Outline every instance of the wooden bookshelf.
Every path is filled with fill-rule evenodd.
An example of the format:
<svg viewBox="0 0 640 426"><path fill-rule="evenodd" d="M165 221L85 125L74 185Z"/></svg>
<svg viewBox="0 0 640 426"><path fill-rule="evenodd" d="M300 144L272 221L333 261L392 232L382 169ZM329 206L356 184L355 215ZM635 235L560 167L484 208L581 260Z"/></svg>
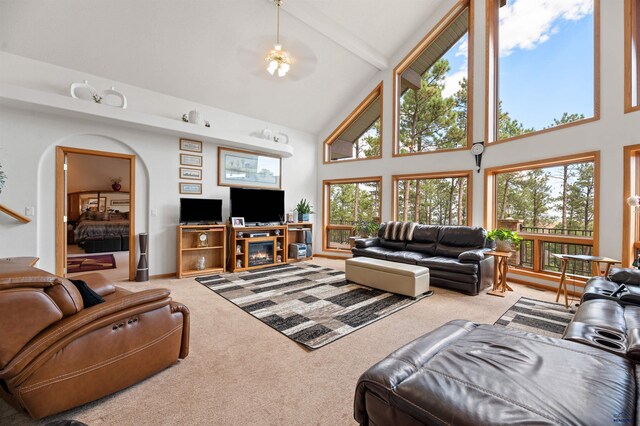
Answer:
<svg viewBox="0 0 640 426"><path fill-rule="evenodd" d="M258 269L285 263L287 262L287 225L278 225L276 226L262 226L236 227L230 226L229 232L230 236L228 271L235 272ZM260 264L249 266L251 261L249 248L252 243L270 243L273 242L273 252L267 254L271 255L271 259ZM263 233L268 235L249 237L250 233Z"/></svg>
<svg viewBox="0 0 640 426"><path fill-rule="evenodd" d="M294 243L305 243L305 231L309 231L313 232L313 224L308 222L300 222L298 223L289 223L285 226L287 226L287 262L290 263L302 261L312 259L313 252L307 253L307 257L299 259L288 258L288 248L289 244Z"/></svg>
<svg viewBox="0 0 640 426"><path fill-rule="evenodd" d="M177 230L177 277L179 278L225 272L226 254L226 225L180 225ZM198 267L198 263L204 259L204 264L200 270Z"/></svg>

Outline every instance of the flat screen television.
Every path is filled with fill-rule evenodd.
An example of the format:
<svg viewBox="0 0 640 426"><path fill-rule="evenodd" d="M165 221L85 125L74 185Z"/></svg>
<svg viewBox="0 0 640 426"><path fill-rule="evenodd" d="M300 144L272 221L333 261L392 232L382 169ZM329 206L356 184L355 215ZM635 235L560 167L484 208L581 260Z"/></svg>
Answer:
<svg viewBox="0 0 640 426"><path fill-rule="evenodd" d="M222 199L185 198L180 198L180 223L201 223L222 222Z"/></svg>
<svg viewBox="0 0 640 426"><path fill-rule="evenodd" d="M255 189L230 187L230 201L231 217L243 217L246 223L254 223L277 222L284 220L285 211L284 204L284 190Z"/></svg>

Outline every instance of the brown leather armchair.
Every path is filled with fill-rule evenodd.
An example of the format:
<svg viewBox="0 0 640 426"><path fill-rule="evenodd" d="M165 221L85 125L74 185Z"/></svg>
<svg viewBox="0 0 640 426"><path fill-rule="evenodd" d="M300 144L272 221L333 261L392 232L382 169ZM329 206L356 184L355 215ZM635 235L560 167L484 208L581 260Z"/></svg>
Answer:
<svg viewBox="0 0 640 426"><path fill-rule="evenodd" d="M0 395L13 406L26 412L35 419L51 415L100 398L132 385L162 370L188 355L189 341L189 311L185 306L170 300L168 289L155 289L133 292L115 286L98 273L91 273L76 277L83 280L97 293L104 298L104 302L85 309L79 291L70 281L35 268L10 262L0 262Z"/></svg>

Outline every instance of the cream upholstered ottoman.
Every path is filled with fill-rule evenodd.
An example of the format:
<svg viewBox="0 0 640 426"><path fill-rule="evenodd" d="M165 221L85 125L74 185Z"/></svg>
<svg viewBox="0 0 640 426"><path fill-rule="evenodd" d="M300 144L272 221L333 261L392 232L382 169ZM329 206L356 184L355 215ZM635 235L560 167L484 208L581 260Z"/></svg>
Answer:
<svg viewBox="0 0 640 426"><path fill-rule="evenodd" d="M350 258L346 260L346 280L370 287L390 292L409 296L414 298L429 291L429 269L425 267L365 257Z"/></svg>

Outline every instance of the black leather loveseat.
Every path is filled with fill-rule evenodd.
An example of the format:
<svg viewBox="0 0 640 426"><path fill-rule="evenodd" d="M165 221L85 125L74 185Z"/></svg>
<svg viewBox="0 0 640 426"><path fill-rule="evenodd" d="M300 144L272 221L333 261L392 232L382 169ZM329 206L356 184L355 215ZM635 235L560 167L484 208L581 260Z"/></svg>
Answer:
<svg viewBox="0 0 640 426"><path fill-rule="evenodd" d="M484 288L493 284L493 256L484 256L484 252L490 250L491 242L486 241L486 230L478 227L456 226L414 225L408 239L398 233L389 232L387 227L397 226L401 229L403 222L388 222L381 224L377 238L357 239L352 252L355 257L362 256L428 267L430 275L430 284L476 295Z"/></svg>

